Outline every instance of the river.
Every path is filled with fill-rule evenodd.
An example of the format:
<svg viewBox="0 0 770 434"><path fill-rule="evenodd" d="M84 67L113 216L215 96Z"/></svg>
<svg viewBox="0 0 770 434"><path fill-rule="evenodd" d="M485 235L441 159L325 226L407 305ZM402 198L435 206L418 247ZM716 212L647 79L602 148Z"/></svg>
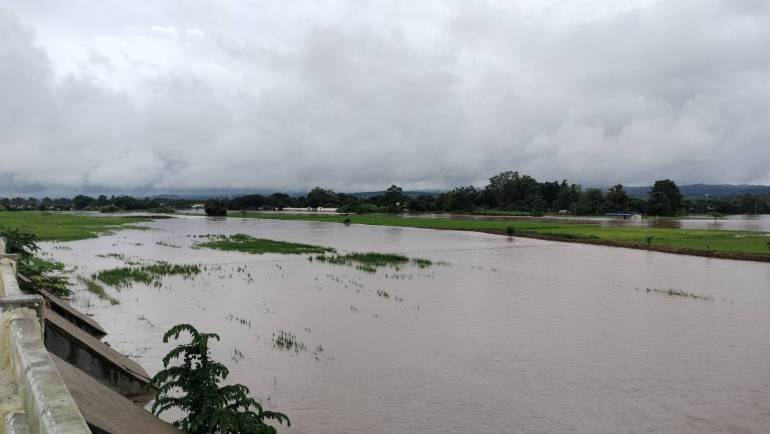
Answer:
<svg viewBox="0 0 770 434"><path fill-rule="evenodd" d="M90 240L43 244L46 251L83 275L124 264L119 259L97 256L114 252L148 261L205 264L205 271L191 279L165 277L161 287L139 285L110 293L121 302L114 306L81 289L76 291L72 303L99 321L110 334L104 340L139 362L153 375L161 366L161 358L172 346L162 343L162 334L175 323L190 322L200 330L220 333L222 341L214 343L214 355L231 369L230 380L246 384L267 408L287 412L293 424L285 433L675 433L770 433L770 265L473 233L326 223L228 218L182 217L148 223L149 231L128 230ZM260 255L191 248L195 235L245 233L257 237L330 246L341 250L395 252L445 263L422 269L410 266L368 273L352 267L308 261L307 256ZM294 334L306 349L289 352L273 346L273 334L281 330ZM653 289L677 288L706 298L670 296Z"/></svg>

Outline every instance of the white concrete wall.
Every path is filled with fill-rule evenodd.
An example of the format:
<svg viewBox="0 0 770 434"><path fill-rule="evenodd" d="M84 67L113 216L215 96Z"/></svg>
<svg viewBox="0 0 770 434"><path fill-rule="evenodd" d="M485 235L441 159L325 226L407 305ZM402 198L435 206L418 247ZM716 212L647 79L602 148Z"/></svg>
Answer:
<svg viewBox="0 0 770 434"><path fill-rule="evenodd" d="M38 296L25 296L21 293L16 277L16 266L14 258L2 257L0 261L0 325L0 354L6 360L0 360L0 369L10 370L15 380L19 397L23 408L27 426L20 420L22 416L17 412L2 421L3 427L21 433L25 432L44 434L82 434L91 433L44 345L41 327L42 298ZM5 245L0 239L0 255L5 254Z"/></svg>

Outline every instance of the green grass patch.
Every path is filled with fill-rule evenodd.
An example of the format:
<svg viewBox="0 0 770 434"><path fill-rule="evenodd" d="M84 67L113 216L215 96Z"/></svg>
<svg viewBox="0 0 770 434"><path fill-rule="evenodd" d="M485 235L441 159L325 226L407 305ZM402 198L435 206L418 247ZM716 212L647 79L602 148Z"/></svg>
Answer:
<svg viewBox="0 0 770 434"><path fill-rule="evenodd" d="M554 240L605 243L621 246L669 249L673 252L686 253L718 253L746 255L746 259L757 258L770 259L770 239L766 233L746 231L633 227L606 227L593 223L569 223L527 220L481 220L457 218L433 218L403 217L396 215L375 214L359 215L329 215L262 213L245 213L248 218L311 221L334 223L343 223L345 219L349 219L351 223L356 224L448 230L461 230L487 232L520 236L546 237Z"/></svg>
<svg viewBox="0 0 770 434"><path fill-rule="evenodd" d="M0 211L0 227L18 228L34 232L43 241L57 240L62 241L69 241L92 238L121 229L146 229L143 227L130 225L134 223L150 221L151 217L133 216L102 216L57 212L25 211Z"/></svg>
<svg viewBox="0 0 770 434"><path fill-rule="evenodd" d="M209 241L197 243L193 246L220 250L244 252L254 254L274 253L283 254L317 254L336 251L335 249L326 247L304 244L273 240L256 238L243 234L237 234L235 235L217 235L209 236Z"/></svg>
<svg viewBox="0 0 770 434"><path fill-rule="evenodd" d="M93 274L91 278L112 286L117 288L128 287L135 283L140 283L159 286L161 278L165 276L177 275L185 277L191 277L200 273L201 269L199 265L181 264L173 264L163 262L149 265L126 267L119 267L107 270L103 270Z"/></svg>
<svg viewBox="0 0 770 434"><path fill-rule="evenodd" d="M77 276L78 281L80 281L84 286L86 290L96 295L100 299L109 301L111 305L119 304L119 301L107 293L104 287L92 278L88 278L81 276Z"/></svg>

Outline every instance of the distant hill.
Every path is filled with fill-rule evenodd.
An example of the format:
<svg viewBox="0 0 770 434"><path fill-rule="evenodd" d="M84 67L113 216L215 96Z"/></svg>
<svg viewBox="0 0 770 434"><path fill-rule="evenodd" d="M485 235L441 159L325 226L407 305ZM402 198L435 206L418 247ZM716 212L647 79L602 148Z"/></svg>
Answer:
<svg viewBox="0 0 770 434"><path fill-rule="evenodd" d="M701 197L705 196L722 197L746 194L763 195L770 195L770 186L760 185L752 185L744 184L740 185L722 184L717 184L713 185L707 184L691 184L680 186L680 190L685 197ZM651 187L649 186L625 186L624 188L631 197L646 198Z"/></svg>

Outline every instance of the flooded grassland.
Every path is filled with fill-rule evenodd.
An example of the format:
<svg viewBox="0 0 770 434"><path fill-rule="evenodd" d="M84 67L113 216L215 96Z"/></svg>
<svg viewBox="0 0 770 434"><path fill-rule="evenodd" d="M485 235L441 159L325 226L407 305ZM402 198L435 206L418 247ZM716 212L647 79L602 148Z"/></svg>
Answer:
<svg viewBox="0 0 770 434"><path fill-rule="evenodd" d="M638 433L769 432L770 428L770 274L769 264L704 258L475 233L296 221L186 217L145 223L151 230L128 230L90 240L43 244L54 258L76 268L74 305L88 312L110 332L104 340L140 362L152 374L169 348L160 337L171 326L184 321L223 337L213 351L232 371L230 379L247 385L267 407L287 413L293 421L289 433L447 433L553 432ZM294 243L280 254L258 251L266 240ZM99 273L117 269L110 278L121 279L143 269L135 280L99 280ZM219 249L209 243L233 240L249 248Z"/></svg>

